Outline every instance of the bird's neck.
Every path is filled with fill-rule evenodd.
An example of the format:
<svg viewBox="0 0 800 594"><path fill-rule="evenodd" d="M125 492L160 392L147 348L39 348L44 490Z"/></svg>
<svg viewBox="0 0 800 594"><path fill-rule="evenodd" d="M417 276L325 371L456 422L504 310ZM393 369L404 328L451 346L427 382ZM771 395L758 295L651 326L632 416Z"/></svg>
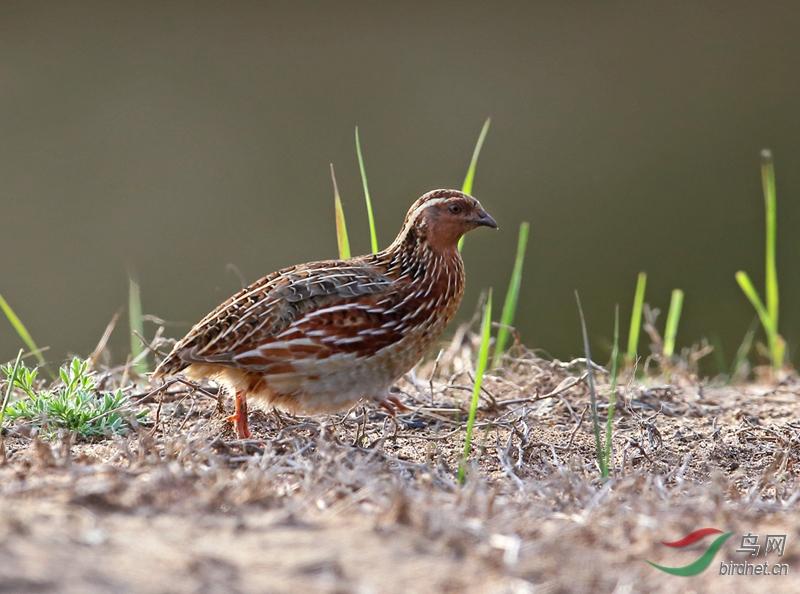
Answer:
<svg viewBox="0 0 800 594"><path fill-rule="evenodd" d="M451 246L442 246L432 245L425 238L415 235L412 229L409 233L399 236L390 247L375 256L385 267L387 276L393 279L423 286L426 295L435 295L446 302L450 301L459 302L463 291L464 274L463 261L455 243Z"/></svg>

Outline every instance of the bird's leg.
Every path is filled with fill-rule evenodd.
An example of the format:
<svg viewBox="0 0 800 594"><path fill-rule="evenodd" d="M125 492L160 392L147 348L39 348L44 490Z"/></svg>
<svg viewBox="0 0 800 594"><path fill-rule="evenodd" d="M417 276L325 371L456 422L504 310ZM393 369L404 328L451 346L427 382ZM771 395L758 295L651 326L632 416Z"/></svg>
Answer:
<svg viewBox="0 0 800 594"><path fill-rule="evenodd" d="M244 439L249 438L251 435L248 424L247 413L247 408L246 393L243 391L237 391L235 397L235 409L234 414L228 417L227 420L233 423L238 439Z"/></svg>
<svg viewBox="0 0 800 594"><path fill-rule="evenodd" d="M398 412L405 412L410 410L395 394L389 394L379 401L379 405L387 411L393 418Z"/></svg>

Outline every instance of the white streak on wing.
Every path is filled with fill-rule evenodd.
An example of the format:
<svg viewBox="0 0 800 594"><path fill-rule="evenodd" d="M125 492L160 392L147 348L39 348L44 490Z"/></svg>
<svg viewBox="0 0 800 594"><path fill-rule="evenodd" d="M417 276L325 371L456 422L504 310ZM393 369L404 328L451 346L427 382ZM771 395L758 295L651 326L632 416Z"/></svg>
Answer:
<svg viewBox="0 0 800 594"><path fill-rule="evenodd" d="M427 303L423 302L418 306L414 312L409 315L409 318L414 319L416 318L418 314L419 314L427 307Z"/></svg>
<svg viewBox="0 0 800 594"><path fill-rule="evenodd" d="M253 349L240 353L236 354L232 359L237 360L244 358L256 357L260 357L261 353L260 349Z"/></svg>
<svg viewBox="0 0 800 594"><path fill-rule="evenodd" d="M379 288L379 289L388 287L388 281L383 282L377 282L361 283L360 286L361 288L366 289Z"/></svg>
<svg viewBox="0 0 800 594"><path fill-rule="evenodd" d="M363 341L363 336L355 336L353 337L349 337L337 339L333 341L333 345L344 345L357 343Z"/></svg>
<svg viewBox="0 0 800 594"><path fill-rule="evenodd" d="M359 332L360 335L373 336L378 336L386 333L387 331L388 330L382 328L378 328L376 329L371 329L363 330Z"/></svg>
<svg viewBox="0 0 800 594"><path fill-rule="evenodd" d="M260 309L269 309L278 302L278 298L272 295L270 291L262 298L246 309L240 316L240 320L246 319L256 311Z"/></svg>
<svg viewBox="0 0 800 594"><path fill-rule="evenodd" d="M393 308L388 309L386 313L394 313L404 305L408 302L414 298L414 293L409 293L404 299L392 307Z"/></svg>
<svg viewBox="0 0 800 594"><path fill-rule="evenodd" d="M299 338L293 340L272 342L261 345L258 350L263 351L271 349L289 349L295 346L315 346L317 343L309 338Z"/></svg>
<svg viewBox="0 0 800 594"><path fill-rule="evenodd" d="M343 286L361 283L366 280L373 280L373 276L366 273L362 267L337 267L328 272L323 269L312 270L313 276L302 276L294 279L282 289L291 289L306 285L313 286L327 281L346 278L352 279ZM241 316L243 318L261 308L270 308L280 300L271 295L275 287L268 285L250 291L239 299L235 303L246 297L250 297L254 293L261 292L267 289L266 294L247 309ZM383 283L364 283L364 286L383 286ZM275 279L275 281L295 273L295 271Z"/></svg>
<svg viewBox="0 0 800 594"><path fill-rule="evenodd" d="M358 303L348 303L346 304L341 304L320 309L310 312L300 319L294 322L292 325L297 325L314 318L325 314L351 310L355 309L360 310L368 310L371 306Z"/></svg>
<svg viewBox="0 0 800 594"><path fill-rule="evenodd" d="M427 282L427 287L425 291L422 296L423 298L427 298L430 294L432 290L433 286L433 282Z"/></svg>

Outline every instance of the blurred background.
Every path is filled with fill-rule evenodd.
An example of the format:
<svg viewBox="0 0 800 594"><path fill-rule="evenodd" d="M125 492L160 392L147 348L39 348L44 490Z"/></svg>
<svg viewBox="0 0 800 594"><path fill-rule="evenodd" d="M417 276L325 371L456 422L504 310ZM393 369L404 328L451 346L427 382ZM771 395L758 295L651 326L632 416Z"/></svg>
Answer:
<svg viewBox="0 0 800 594"><path fill-rule="evenodd" d="M0 289L52 361L92 350L112 315L126 306L129 271L140 279L144 311L169 321L168 334L177 336L240 286L282 266L337 255L329 163L335 164L355 252L368 250L368 231L353 142L353 126L359 124L381 244L391 242L411 201L430 188L460 187L480 127L488 115L493 121L478 167L474 193L501 224L501 233L477 231L466 242L468 290L460 315L470 317L481 289L491 285L503 295L512 265L519 221L530 220L531 230L518 321L525 343L562 357L581 352L573 289L581 292L595 346L605 356L617 302L626 328L637 271L649 272L647 301L665 311L672 287L687 292L678 346L706 337L720 340L729 361L755 315L734 281L735 270L746 269L760 288L763 284L764 217L759 172L759 149L772 148L777 169L782 326L795 362L800 334L800 275L798 271L800 208L800 5L792 2L616 3L338 3L265 2L197 3L5 2L0 5L0 249L3 261ZM20 342L5 320L0 318L0 360L12 359ZM117 361L128 355L124 321L111 344Z"/></svg>

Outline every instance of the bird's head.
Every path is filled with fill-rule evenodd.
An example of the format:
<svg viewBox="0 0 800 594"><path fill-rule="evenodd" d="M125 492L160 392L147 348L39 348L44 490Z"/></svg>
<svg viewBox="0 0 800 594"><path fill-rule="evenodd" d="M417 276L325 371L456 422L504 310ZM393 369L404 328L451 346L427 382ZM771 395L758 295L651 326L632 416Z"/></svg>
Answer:
<svg viewBox="0 0 800 594"><path fill-rule="evenodd" d="M460 238L466 233L481 226L497 229L498 225L491 215L487 213L476 199L462 192L456 190L442 189L426 193L412 205L406 216L401 236L412 234L419 240L423 240L435 249L446 249L455 248Z"/></svg>

